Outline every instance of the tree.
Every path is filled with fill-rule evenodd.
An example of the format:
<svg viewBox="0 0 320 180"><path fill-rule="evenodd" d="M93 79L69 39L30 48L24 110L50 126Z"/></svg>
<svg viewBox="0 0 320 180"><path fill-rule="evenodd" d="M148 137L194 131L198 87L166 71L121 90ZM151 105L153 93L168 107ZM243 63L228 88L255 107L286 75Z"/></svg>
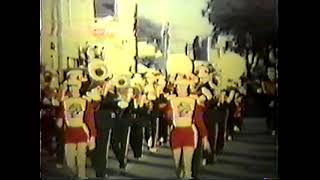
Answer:
<svg viewBox="0 0 320 180"><path fill-rule="evenodd" d="M240 38L243 42L239 42L239 45L245 48L246 40L246 35L249 31L252 36L253 41L253 45L255 49L261 49L267 46L272 43L272 45L277 33L277 21L276 4L278 0L208 0L208 4L206 8L202 11L202 15L208 18L209 20L216 28L217 33L225 31L231 31Z"/></svg>
<svg viewBox="0 0 320 180"><path fill-rule="evenodd" d="M151 42L155 39L159 41L161 40L161 25L154 22L146 18L142 17L138 17L137 32L137 36L138 40L147 40Z"/></svg>

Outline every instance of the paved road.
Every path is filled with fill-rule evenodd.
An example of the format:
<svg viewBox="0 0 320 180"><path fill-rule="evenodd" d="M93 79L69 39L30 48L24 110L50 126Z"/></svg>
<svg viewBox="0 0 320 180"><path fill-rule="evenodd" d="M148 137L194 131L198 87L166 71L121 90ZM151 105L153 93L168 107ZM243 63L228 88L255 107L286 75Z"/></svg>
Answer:
<svg viewBox="0 0 320 180"><path fill-rule="evenodd" d="M277 145L276 138L267 133L266 132L265 120L261 118L247 118L245 120L243 130L240 134L236 135L234 141L227 142L223 154L219 155L217 164L207 166L202 169L200 175L200 179L254 179L273 178L277 177ZM159 179L175 179L173 159L169 147L165 146L156 153L152 153L145 151L142 159L138 161L132 159L133 155L131 149L129 149L129 161L126 173L119 174L118 165L113 153L111 153L110 167L112 171L110 175L110 179L130 179L134 178ZM64 170L62 169L55 169L51 164L46 168L49 169L47 173L51 176L63 176ZM89 177L94 178L95 176L94 170L89 166L87 172Z"/></svg>

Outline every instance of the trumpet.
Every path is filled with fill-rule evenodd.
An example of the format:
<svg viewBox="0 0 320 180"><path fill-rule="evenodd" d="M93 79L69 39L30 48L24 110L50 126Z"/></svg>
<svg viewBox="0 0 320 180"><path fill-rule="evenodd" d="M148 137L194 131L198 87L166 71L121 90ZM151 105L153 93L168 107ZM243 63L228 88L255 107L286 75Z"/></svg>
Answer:
<svg viewBox="0 0 320 180"><path fill-rule="evenodd" d="M97 81L103 81L109 77L108 70L107 66L105 62L100 60L95 60L90 63L89 63L88 67L88 71L91 78Z"/></svg>

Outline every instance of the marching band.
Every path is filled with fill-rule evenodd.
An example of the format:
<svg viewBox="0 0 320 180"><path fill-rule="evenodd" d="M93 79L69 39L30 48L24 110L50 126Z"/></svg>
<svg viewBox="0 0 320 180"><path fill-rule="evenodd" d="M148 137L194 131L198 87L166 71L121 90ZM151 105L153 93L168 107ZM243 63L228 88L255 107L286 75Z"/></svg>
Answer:
<svg viewBox="0 0 320 180"><path fill-rule="evenodd" d="M213 88L218 85L214 79L214 72L209 72L209 68L202 66L206 69L205 73L211 74L212 79L203 80L201 68L197 74L177 74L175 78L166 79L164 75L159 72L148 72L144 74L136 74L130 78L120 78L116 79L109 77L102 82L96 83L96 87L88 89L84 94L82 90L82 83L88 81L84 70L78 69L69 71L66 81L57 89L48 88L44 91L52 95L45 98L58 110L51 117L57 117L56 123L58 127L64 129L64 148L67 164L74 173L78 172L78 177L86 177L85 170L87 146L93 151L92 161L97 177L105 177L107 173L107 165L110 147L113 151L119 163L119 168L126 169L128 149L130 145L135 158L140 159L143 154L143 140L147 144L150 151L156 153L161 144L169 142L172 149L177 169L177 176L183 178L192 178L193 173L192 160L198 149L204 147L200 152L207 151L208 157L204 156L211 164L218 153L222 151L227 135L232 135L234 124L241 129L241 121L243 109L241 105L244 94L238 91L239 87L234 90L228 89L218 91ZM181 154L184 162L181 169L180 161ZM232 103L236 110L231 110ZM50 84L53 78L46 82ZM170 136L167 135L170 130Z"/></svg>
<svg viewBox="0 0 320 180"><path fill-rule="evenodd" d="M97 177L103 178L108 177L110 149L114 153L121 171L125 171L130 158L140 160L143 156L144 143L150 153L157 153L162 146L169 145L172 152L177 178L188 179L198 178L200 166L216 163L217 157L222 152L227 141L232 141L236 132L241 132L243 123L248 82L244 79L248 74L252 75L256 93L266 96L267 124L273 136L277 134L278 109L277 88L277 60L273 53L269 53L270 67L266 70L263 60L248 50L246 58L232 50L237 43L229 43L235 38L231 36L219 36L216 43L210 36L206 41L201 41L198 35L190 52L188 43L184 53L171 54L169 41L170 37L169 23L164 24L161 34L161 46L159 51L152 52L152 60L162 56L160 63L166 63L166 70L147 67L142 64L146 57L142 56L142 50L138 51L137 30L137 4L133 1L116 1L111 9L116 15L103 19L95 18L93 6L88 6L93 2L88 0L65 4L66 2L54 1L43 6L49 13L45 24L49 34L44 33L42 52L44 61L41 76L41 99L40 103L41 133L41 149L57 157L57 167L61 167L64 161L73 175L83 179L87 178L86 165L89 157ZM89 32L82 34L86 26L93 27L94 36ZM69 21L67 26L60 22L68 14ZM56 147L50 146L54 138ZM133 158L128 155L129 151L133 151ZM62 2L68 8L61 8ZM58 40L52 34L58 34ZM249 40L247 49L251 46Z"/></svg>

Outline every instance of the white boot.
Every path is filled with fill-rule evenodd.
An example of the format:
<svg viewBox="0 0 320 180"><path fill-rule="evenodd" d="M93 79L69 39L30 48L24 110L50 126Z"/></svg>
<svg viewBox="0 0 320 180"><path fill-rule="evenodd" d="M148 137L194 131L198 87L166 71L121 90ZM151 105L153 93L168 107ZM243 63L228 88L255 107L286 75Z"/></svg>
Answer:
<svg viewBox="0 0 320 180"><path fill-rule="evenodd" d="M147 144L150 149L152 146L152 137L149 137L148 142Z"/></svg>
<svg viewBox="0 0 320 180"><path fill-rule="evenodd" d="M63 165L59 163L57 163L56 166L56 168L60 169L63 168Z"/></svg>
<svg viewBox="0 0 320 180"><path fill-rule="evenodd" d="M150 147L150 152L154 153L157 152L158 149L156 147L152 147L151 149Z"/></svg>
<svg viewBox="0 0 320 180"><path fill-rule="evenodd" d="M206 159L203 159L202 164L204 166L208 165L207 164L207 163Z"/></svg>

